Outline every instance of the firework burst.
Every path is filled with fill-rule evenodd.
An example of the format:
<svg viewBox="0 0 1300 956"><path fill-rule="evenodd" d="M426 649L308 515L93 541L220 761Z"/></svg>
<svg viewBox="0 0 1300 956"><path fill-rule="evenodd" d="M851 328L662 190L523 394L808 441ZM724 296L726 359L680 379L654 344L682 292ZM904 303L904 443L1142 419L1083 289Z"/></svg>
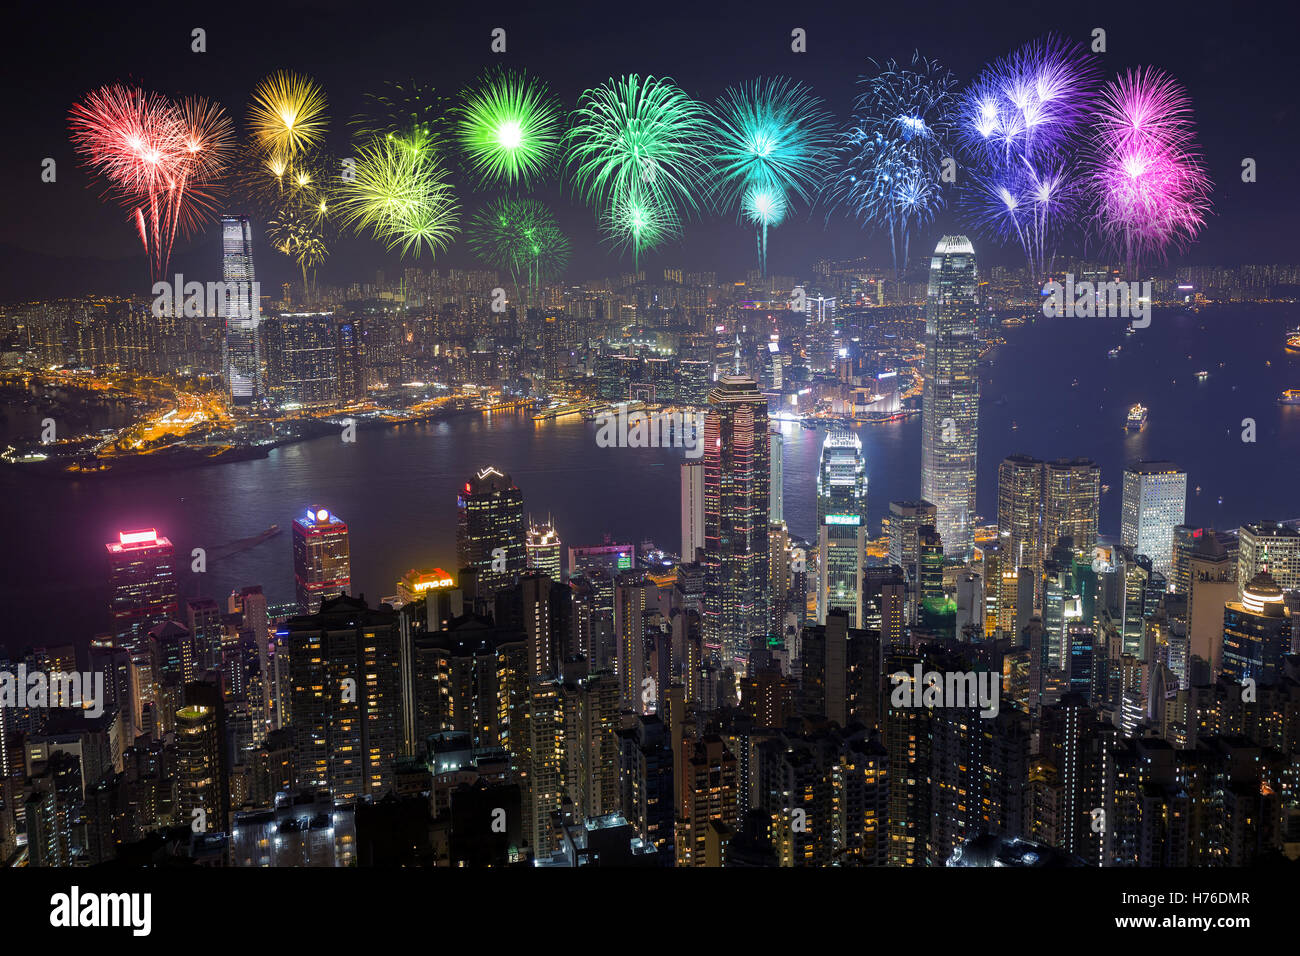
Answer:
<svg viewBox="0 0 1300 956"><path fill-rule="evenodd" d="M279 71L263 79L254 90L248 113L248 124L255 146L266 157L278 157L287 164L300 154L321 146L328 128L327 103L323 89L308 77L288 71Z"/></svg>
<svg viewBox="0 0 1300 956"><path fill-rule="evenodd" d="M908 67L891 60L881 63L869 60L870 70L858 78L859 90L850 121L837 139L835 169L824 195L832 208L842 208L857 219L889 233L895 273L907 265L912 230L929 223L946 202L941 178L942 164L951 154L956 101L953 75L936 62L914 54Z"/></svg>
<svg viewBox="0 0 1300 956"><path fill-rule="evenodd" d="M417 150L399 137L386 137L359 148L353 178L341 185L335 207L342 223L358 232L368 231L391 250L396 249L403 255L412 252L417 255L426 247L432 254L445 248L457 232L458 208L445 168L432 150Z"/></svg>
<svg viewBox="0 0 1300 956"><path fill-rule="evenodd" d="M1079 162L1091 98L1098 78L1095 60L1080 46L1049 35L1033 42L986 68L962 97L959 133L971 166L970 186L963 193L963 205L968 218L977 229L1002 241L1014 240L1021 245L1029 265L1039 278L1049 270L1055 243L1066 225L1076 218L1082 194Z"/></svg>
<svg viewBox="0 0 1300 956"><path fill-rule="evenodd" d="M94 90L70 110L71 142L86 164L103 178L111 192L126 206L147 253L154 279L166 273L177 229L188 235L199 228L212 214L233 149L232 124L220 107L198 98L175 104L165 97L136 88L118 84Z"/></svg>
<svg viewBox="0 0 1300 956"><path fill-rule="evenodd" d="M381 92L365 94L366 108L364 112L354 117L351 123L356 142L361 143L388 137L396 137L409 147L417 150L441 149L446 140L449 128L447 98L437 95L433 88L413 80L399 82L386 82Z"/></svg>
<svg viewBox="0 0 1300 956"><path fill-rule="evenodd" d="M470 223L467 233L470 246L483 262L510 273L517 295L525 285L531 291L562 274L569 257L570 245L550 210L544 203L533 199L504 198L493 202L479 211ZM524 278L524 286L520 282L521 274Z"/></svg>
<svg viewBox="0 0 1300 956"><path fill-rule="evenodd" d="M1156 69L1131 71L1104 86L1093 126L1095 141L1086 166L1092 197L1091 219L1098 240L1123 258L1131 274L1136 276L1144 261L1165 256L1170 245L1184 249L1203 227L1210 208L1210 183L1197 144L1190 100L1174 79Z"/></svg>
<svg viewBox="0 0 1300 956"><path fill-rule="evenodd" d="M710 137L708 112L669 80L630 74L585 92L580 99L565 141L565 163L576 193L597 210L608 233L618 245L629 245L639 267L639 253L678 234L681 209L696 210L707 169L704 147Z"/></svg>
<svg viewBox="0 0 1300 956"><path fill-rule="evenodd" d="M785 217L791 194L806 199L820 191L827 173L826 158L832 134L832 123L820 100L804 86L784 78L767 78L725 91L714 112L716 125L712 167L715 199L723 209L740 203L742 215L760 227L759 252L760 271L766 274L766 231Z"/></svg>
<svg viewBox="0 0 1300 956"><path fill-rule="evenodd" d="M545 176L552 167L560 140L560 110L544 84L522 72L503 70L486 76L476 88L465 93L463 106L459 109L456 134L471 172L483 185L524 186Z"/></svg>

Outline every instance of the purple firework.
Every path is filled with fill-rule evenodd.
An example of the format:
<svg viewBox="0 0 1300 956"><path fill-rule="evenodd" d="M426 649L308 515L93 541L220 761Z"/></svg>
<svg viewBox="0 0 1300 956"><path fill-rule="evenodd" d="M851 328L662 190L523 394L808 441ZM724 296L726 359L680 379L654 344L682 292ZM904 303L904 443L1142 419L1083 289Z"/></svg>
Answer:
<svg viewBox="0 0 1300 956"><path fill-rule="evenodd" d="M1210 208L1211 184L1197 146L1190 100L1178 83L1165 73L1150 67L1128 72L1103 87L1094 126L1094 145L1087 165L1088 183L1092 198L1092 225L1099 241L1123 257L1130 273L1136 275L1144 260L1164 258L1170 245L1184 249L1203 227Z"/></svg>
<svg viewBox="0 0 1300 956"><path fill-rule="evenodd" d="M1081 192L1077 156L1089 114L1089 101L1099 75L1094 60L1081 46L1050 35L1030 43L986 68L963 96L959 132L971 169L971 184L963 193L963 205L969 218L985 232L1004 241L1015 240L1022 246L1029 264L1040 276L1045 273L1056 237L1078 209Z"/></svg>

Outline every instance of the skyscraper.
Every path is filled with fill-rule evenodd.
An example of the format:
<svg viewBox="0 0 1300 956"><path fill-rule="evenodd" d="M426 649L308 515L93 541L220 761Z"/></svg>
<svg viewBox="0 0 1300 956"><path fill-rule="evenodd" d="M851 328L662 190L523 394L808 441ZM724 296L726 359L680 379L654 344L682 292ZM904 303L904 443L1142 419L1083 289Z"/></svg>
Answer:
<svg viewBox="0 0 1300 956"><path fill-rule="evenodd" d="M1089 458L1051 460L1046 463L1044 476L1043 549L1045 556L1061 537L1070 537L1073 542L1073 550L1076 555L1090 557L1096 544L1098 530L1101 483L1099 467Z"/></svg>
<svg viewBox="0 0 1300 956"><path fill-rule="evenodd" d="M936 527L947 555L969 560L973 552L973 516L975 511L979 389L977 364L976 317L977 272L973 246L965 236L943 236L931 260L927 302L922 407L922 456L921 471L922 497L937 506Z"/></svg>
<svg viewBox="0 0 1300 956"><path fill-rule="evenodd" d="M267 374L266 392L269 398L278 404L309 407L335 405L339 398L339 351L338 334L332 313L283 313L261 322L261 337L266 344Z"/></svg>
<svg viewBox="0 0 1300 956"><path fill-rule="evenodd" d="M769 523L778 524L784 520L783 511L783 458L784 438L778 430L774 429L769 433L770 466L769 507Z"/></svg>
<svg viewBox="0 0 1300 956"><path fill-rule="evenodd" d="M1174 527L1184 523L1187 475L1169 461L1137 461L1124 470L1121 524L1121 543L1139 554L1146 554L1151 560L1153 569L1168 578L1173 578L1173 551Z"/></svg>
<svg viewBox="0 0 1300 956"><path fill-rule="evenodd" d="M1222 676L1239 684L1248 678L1269 685L1280 683L1283 677L1283 657L1290 653L1293 629L1290 610L1284 603L1282 589L1278 587L1268 572L1262 570L1245 585L1241 602L1225 603L1223 625Z"/></svg>
<svg viewBox="0 0 1300 956"><path fill-rule="evenodd" d="M157 534L155 529L119 532L118 541L106 543L109 562L109 580L114 637L119 643L129 647L142 644L150 627L179 617L179 592L176 574L174 549L170 540Z"/></svg>
<svg viewBox="0 0 1300 956"><path fill-rule="evenodd" d="M704 463L700 461L686 461L681 466L681 558L684 563L693 563L696 559L696 549L704 547Z"/></svg>
<svg viewBox="0 0 1300 956"><path fill-rule="evenodd" d="M548 516L544 523L534 523L530 522L525 545L526 551L527 569L543 571L554 582L562 582L562 544L555 528L553 519Z"/></svg>
<svg viewBox="0 0 1300 956"><path fill-rule="evenodd" d="M830 609L839 608L848 614L850 627L861 627L861 580L865 562L867 527L867 477L860 439L853 432L829 432L822 446L817 481L817 519L819 566L818 623L825 623Z"/></svg>
<svg viewBox="0 0 1300 956"><path fill-rule="evenodd" d="M1025 622L1015 623L1012 613L1016 606L1019 579L1026 577L1034 583L1034 607L1041 606L1041 573L1043 558L1043 494L1044 468L1040 460L1024 455L1013 455L1003 460L998 467L998 499L999 569L1000 573L998 602L1001 627L1005 630L1022 626Z"/></svg>
<svg viewBox="0 0 1300 956"><path fill-rule="evenodd" d="M769 623L769 443L767 401L751 378L726 374L710 393L705 429L704 486L705 558L704 641L706 652L743 673L752 643L767 638Z"/></svg>
<svg viewBox="0 0 1300 956"><path fill-rule="evenodd" d="M292 523L296 598L301 614L314 614L319 611L323 600L350 592L350 548L348 527L340 518L319 505L314 505Z"/></svg>
<svg viewBox="0 0 1300 956"><path fill-rule="evenodd" d="M227 393L232 405L245 406L256 403L263 395L260 371L261 360L259 326L260 303L258 299L252 251L251 225L247 217L224 217L223 222L223 253L222 274L224 283L236 283L235 294L225 296L223 307L225 326L223 344L223 368L227 381Z"/></svg>
<svg viewBox="0 0 1300 956"><path fill-rule="evenodd" d="M491 465L479 470L464 486L458 500L459 518L457 544L460 567L477 570L477 590L480 597L489 597L498 590L511 586L526 566L526 539L522 492L509 476Z"/></svg>
<svg viewBox="0 0 1300 956"><path fill-rule="evenodd" d="M917 583L918 579L918 531L920 527L934 525L936 518L936 508L928 501L891 501L886 519L890 551L890 564L901 568L907 585L908 605L906 616L908 621L916 621L919 602Z"/></svg>
<svg viewBox="0 0 1300 956"><path fill-rule="evenodd" d="M1266 569L1276 585L1283 590L1300 589L1300 532L1280 522L1266 521L1241 525L1238 537L1238 567L1237 578L1239 594L1244 594L1245 586L1262 570Z"/></svg>

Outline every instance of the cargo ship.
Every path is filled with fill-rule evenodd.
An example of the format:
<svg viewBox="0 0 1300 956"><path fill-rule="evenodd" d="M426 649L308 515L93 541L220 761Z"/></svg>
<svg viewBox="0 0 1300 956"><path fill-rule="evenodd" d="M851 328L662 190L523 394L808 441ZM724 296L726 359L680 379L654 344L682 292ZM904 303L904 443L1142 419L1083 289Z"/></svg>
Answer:
<svg viewBox="0 0 1300 956"><path fill-rule="evenodd" d="M1129 410L1127 417L1126 426L1129 430L1141 430L1147 422L1148 418L1148 409L1139 403L1133 405Z"/></svg>

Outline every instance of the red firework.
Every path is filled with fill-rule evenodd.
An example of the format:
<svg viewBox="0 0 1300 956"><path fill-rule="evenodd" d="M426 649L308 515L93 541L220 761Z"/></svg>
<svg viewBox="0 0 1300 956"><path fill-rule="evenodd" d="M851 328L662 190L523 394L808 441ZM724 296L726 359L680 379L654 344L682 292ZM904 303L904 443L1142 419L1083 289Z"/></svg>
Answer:
<svg viewBox="0 0 1300 956"><path fill-rule="evenodd" d="M83 160L107 182L109 190L125 205L146 249L155 280L166 273L177 227L188 235L212 215L221 177L225 173L233 143L233 127L219 106L202 99L190 99L176 105L163 96L117 83L91 92L70 110L71 141Z"/></svg>

